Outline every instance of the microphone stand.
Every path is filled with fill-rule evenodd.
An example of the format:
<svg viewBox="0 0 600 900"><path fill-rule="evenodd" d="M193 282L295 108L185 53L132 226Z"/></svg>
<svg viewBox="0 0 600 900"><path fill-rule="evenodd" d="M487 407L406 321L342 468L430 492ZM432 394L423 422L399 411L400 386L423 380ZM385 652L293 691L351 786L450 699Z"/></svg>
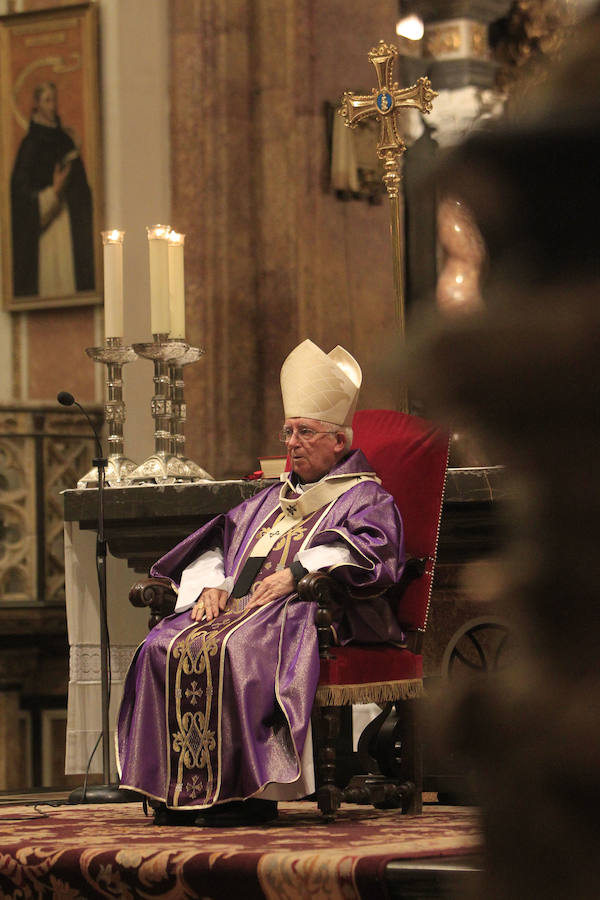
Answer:
<svg viewBox="0 0 600 900"><path fill-rule="evenodd" d="M143 797L138 793L128 789L121 790L117 784L110 784L110 742L109 709L110 697L109 674L110 667L107 599L107 579L106 575L107 547L104 531L104 502L105 472L108 461L106 457L99 455L92 461L98 472L98 488L96 564L99 591L100 613L100 641L102 734L103 756L103 785L87 785L87 776L84 785L73 790L69 796L69 804L94 803L112 803L140 801ZM94 429L98 449L102 454L102 448L98 437Z"/></svg>
<svg viewBox="0 0 600 900"><path fill-rule="evenodd" d="M108 463L107 458L99 457L92 460L98 471L98 522L96 546L96 565L99 589L100 613L100 645L101 679L102 733L103 755L103 777L106 785L110 782L109 710L109 667L107 589L107 550L104 532L104 502L105 470Z"/></svg>

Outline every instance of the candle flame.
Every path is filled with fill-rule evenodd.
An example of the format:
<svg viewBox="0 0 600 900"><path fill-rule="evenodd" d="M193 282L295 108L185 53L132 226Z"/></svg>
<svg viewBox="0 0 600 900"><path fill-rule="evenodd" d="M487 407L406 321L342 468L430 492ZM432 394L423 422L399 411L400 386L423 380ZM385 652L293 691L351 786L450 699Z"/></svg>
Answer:
<svg viewBox="0 0 600 900"><path fill-rule="evenodd" d="M104 244L122 243L125 232L117 229L110 230L101 232Z"/></svg>
<svg viewBox="0 0 600 900"><path fill-rule="evenodd" d="M157 224L157 225L147 227L147 235L149 240L156 239L168 239L169 234L171 230L170 226Z"/></svg>
<svg viewBox="0 0 600 900"><path fill-rule="evenodd" d="M175 245L183 244L185 239L185 234L174 232L176 231L170 231L168 236L168 240Z"/></svg>

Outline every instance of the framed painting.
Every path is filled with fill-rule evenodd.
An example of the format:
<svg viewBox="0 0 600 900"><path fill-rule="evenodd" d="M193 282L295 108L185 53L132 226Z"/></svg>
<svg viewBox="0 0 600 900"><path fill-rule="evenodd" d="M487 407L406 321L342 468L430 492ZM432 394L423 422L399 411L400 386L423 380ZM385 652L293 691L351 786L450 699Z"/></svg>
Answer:
<svg viewBox="0 0 600 900"><path fill-rule="evenodd" d="M84 4L0 17L0 114L2 123L0 140L2 297L5 310L17 310L102 303L101 226L102 197L98 73L98 21L96 4Z"/></svg>
<svg viewBox="0 0 600 900"><path fill-rule="evenodd" d="M329 186L338 200L365 200L372 204L379 205L385 195L385 186L382 179L385 172L382 161L378 159L375 149L377 144L379 129L379 124L373 119L364 120L351 129L346 126L339 112L340 103L325 102L325 110L330 169Z"/></svg>

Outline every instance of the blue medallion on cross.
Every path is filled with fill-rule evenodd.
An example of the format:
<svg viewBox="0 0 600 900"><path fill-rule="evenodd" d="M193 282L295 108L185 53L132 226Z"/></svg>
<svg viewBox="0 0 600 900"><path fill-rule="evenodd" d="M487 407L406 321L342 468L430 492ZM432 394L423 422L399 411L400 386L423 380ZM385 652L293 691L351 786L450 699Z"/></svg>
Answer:
<svg viewBox="0 0 600 900"><path fill-rule="evenodd" d="M376 101L376 105L378 109L382 114L386 114L390 112L393 107L393 97L391 93L386 90L382 90L378 95Z"/></svg>

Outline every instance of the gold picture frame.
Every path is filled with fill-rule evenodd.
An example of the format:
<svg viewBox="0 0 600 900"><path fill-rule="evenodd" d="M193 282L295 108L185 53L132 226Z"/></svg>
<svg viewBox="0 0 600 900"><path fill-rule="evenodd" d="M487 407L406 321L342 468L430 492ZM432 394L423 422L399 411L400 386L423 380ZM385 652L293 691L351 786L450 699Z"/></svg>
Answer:
<svg viewBox="0 0 600 900"><path fill-rule="evenodd" d="M103 207L98 68L98 14L96 4L84 3L71 6L0 17L0 112L2 123L0 142L2 291L4 309L15 311L102 303L101 216Z"/></svg>

